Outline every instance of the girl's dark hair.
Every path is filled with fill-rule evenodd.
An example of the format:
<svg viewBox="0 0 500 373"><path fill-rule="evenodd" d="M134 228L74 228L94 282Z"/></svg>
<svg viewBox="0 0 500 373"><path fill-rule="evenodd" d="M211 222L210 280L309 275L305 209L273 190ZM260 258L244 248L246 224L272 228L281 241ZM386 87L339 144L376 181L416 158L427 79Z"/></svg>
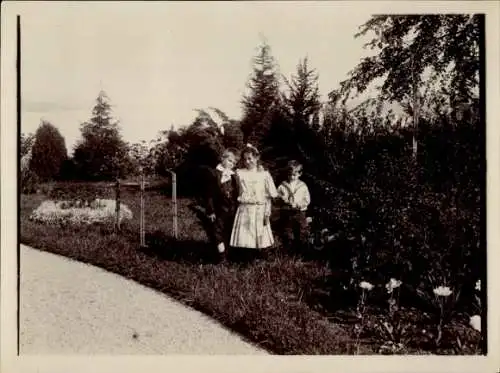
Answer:
<svg viewBox="0 0 500 373"><path fill-rule="evenodd" d="M241 153L241 157L243 158L245 154L249 153L256 157L260 159L260 153L257 148L250 144L247 144L244 148Z"/></svg>
<svg viewBox="0 0 500 373"><path fill-rule="evenodd" d="M226 158L227 156L231 155L237 160L239 159L240 155L238 150L234 148L226 148L222 153L220 157L221 159L221 160Z"/></svg>

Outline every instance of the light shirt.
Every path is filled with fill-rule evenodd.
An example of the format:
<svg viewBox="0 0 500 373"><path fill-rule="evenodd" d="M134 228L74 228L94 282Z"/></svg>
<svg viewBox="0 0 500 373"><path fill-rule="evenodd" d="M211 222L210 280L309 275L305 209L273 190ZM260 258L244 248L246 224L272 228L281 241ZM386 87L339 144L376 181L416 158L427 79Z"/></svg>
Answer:
<svg viewBox="0 0 500 373"><path fill-rule="evenodd" d="M278 194L283 201L290 206L295 205L294 207L302 211L306 211L310 202L310 194L307 186L302 180L297 180L293 182L284 181L278 188Z"/></svg>
<svg viewBox="0 0 500 373"><path fill-rule="evenodd" d="M235 173L231 169L227 169L222 166L222 164L218 164L216 168L217 170L222 172L221 181L221 183L224 183L230 180L231 180L231 176Z"/></svg>

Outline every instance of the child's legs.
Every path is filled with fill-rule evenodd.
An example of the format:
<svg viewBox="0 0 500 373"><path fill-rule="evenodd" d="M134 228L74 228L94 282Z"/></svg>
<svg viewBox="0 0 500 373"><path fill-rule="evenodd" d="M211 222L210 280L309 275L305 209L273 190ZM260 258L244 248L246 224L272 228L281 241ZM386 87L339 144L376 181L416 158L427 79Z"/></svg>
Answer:
<svg viewBox="0 0 500 373"><path fill-rule="evenodd" d="M301 251L302 248L307 238L307 228L308 230L306 219L305 212L301 211L296 211L293 216L293 246L295 251Z"/></svg>
<svg viewBox="0 0 500 373"><path fill-rule="evenodd" d="M306 218L306 214L305 211L301 211L298 213L297 220L297 228L298 232L297 237L301 245L303 245L307 240L309 229Z"/></svg>
<svg viewBox="0 0 500 373"><path fill-rule="evenodd" d="M217 212L216 219L214 223L214 240L216 245L223 244L227 248L228 244L229 246L230 237L234 220L234 214L232 211L222 210Z"/></svg>
<svg viewBox="0 0 500 373"><path fill-rule="evenodd" d="M224 223L223 219L220 218L222 217L217 217L214 223L214 244L217 245L223 242L224 242L225 232L224 227Z"/></svg>
<svg viewBox="0 0 500 373"><path fill-rule="evenodd" d="M233 211L229 211L225 213L223 217L224 221L223 234L223 241L228 248L230 241L234 223L235 218L235 214Z"/></svg>
<svg viewBox="0 0 500 373"><path fill-rule="evenodd" d="M282 233L281 235L282 243L285 249L290 249L294 239L294 223L292 213L289 211L284 211L282 214L281 221L281 225Z"/></svg>

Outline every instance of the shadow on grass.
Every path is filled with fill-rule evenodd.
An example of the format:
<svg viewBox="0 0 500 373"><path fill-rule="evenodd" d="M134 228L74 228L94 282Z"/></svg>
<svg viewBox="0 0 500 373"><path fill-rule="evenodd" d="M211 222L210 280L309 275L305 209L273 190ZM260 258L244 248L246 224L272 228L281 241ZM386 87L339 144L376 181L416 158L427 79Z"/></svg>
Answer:
<svg viewBox="0 0 500 373"><path fill-rule="evenodd" d="M195 240L179 240L160 231L157 231L146 234L146 247L140 247L141 251L150 256L153 256L161 260L181 262L185 262L193 264L212 264L217 263L219 259L215 252L211 247L209 243L205 241Z"/></svg>
<svg viewBox="0 0 500 373"><path fill-rule="evenodd" d="M356 308L357 298L357 294L345 286L339 274L333 273L330 277L316 279L312 283L306 294L305 301L310 307L324 313L330 320L340 324L351 324L357 321L352 311Z"/></svg>
<svg viewBox="0 0 500 373"><path fill-rule="evenodd" d="M266 258L266 254L255 250L247 249L249 250L241 249L229 248L224 256L219 255L209 242L197 240L178 240L161 231L156 231L146 235L146 247L141 247L140 250L147 255L155 257L162 260L188 263L193 264L218 264L222 263L236 265L242 267L251 265L257 260Z"/></svg>

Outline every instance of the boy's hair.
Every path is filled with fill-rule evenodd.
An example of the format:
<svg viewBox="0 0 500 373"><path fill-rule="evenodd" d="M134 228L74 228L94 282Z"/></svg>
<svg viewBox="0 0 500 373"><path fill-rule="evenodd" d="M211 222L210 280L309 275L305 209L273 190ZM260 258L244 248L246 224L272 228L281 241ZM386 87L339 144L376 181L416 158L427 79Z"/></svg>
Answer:
<svg viewBox="0 0 500 373"><path fill-rule="evenodd" d="M303 165L299 162L295 160L292 160L288 162L287 169L288 173L292 173L294 171L302 172L303 168Z"/></svg>
<svg viewBox="0 0 500 373"><path fill-rule="evenodd" d="M232 148L228 148L224 150L221 156L221 159L225 159L231 156L233 156L237 161L239 158L239 153L236 149Z"/></svg>

